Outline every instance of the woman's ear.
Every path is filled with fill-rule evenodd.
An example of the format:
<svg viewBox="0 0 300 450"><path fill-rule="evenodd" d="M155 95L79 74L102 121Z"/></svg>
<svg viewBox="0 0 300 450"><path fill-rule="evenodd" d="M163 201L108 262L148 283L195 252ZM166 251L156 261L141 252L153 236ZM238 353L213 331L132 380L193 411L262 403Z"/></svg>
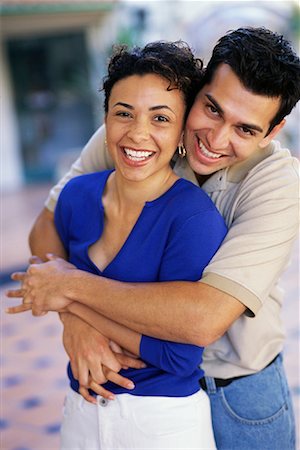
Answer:
<svg viewBox="0 0 300 450"><path fill-rule="evenodd" d="M181 158L183 158L185 157L187 153L184 145L184 132L182 132L181 136L177 149L178 149L178 153Z"/></svg>

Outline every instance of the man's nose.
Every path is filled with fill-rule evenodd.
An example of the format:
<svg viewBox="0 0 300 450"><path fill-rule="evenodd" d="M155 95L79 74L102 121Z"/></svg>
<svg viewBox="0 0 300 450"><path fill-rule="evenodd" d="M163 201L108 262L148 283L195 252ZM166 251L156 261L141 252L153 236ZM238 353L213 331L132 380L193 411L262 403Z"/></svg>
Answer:
<svg viewBox="0 0 300 450"><path fill-rule="evenodd" d="M221 126L216 126L215 128L211 129L208 135L208 141L210 146L212 150L225 149L229 146L230 140L230 128L224 125L219 125Z"/></svg>

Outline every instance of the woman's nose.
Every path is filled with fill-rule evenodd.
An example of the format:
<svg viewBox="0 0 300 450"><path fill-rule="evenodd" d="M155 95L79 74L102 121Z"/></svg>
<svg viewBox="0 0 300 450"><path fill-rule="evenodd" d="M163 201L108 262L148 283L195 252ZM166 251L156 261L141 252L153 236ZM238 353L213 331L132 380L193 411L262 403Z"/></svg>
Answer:
<svg viewBox="0 0 300 450"><path fill-rule="evenodd" d="M149 126L145 120L136 120L130 125L130 129L129 129L127 134L133 142L141 142L148 139L149 137Z"/></svg>

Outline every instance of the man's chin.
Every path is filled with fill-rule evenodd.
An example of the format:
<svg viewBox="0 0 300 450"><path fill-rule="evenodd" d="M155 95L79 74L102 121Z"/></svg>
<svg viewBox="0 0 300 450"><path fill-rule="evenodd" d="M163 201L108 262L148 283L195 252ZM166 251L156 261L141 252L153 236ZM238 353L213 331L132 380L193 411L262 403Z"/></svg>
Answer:
<svg viewBox="0 0 300 450"><path fill-rule="evenodd" d="M200 175L207 176L212 174L216 172L221 169L220 165L217 166L217 163L215 166L209 165L207 165L200 161L195 158L190 157L192 158L187 158L190 166L194 172Z"/></svg>

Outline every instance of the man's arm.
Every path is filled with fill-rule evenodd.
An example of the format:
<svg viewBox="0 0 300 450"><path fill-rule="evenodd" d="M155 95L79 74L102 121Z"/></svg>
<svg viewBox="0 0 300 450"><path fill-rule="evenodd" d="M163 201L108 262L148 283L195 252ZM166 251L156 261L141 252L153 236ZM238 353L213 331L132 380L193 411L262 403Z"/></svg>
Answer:
<svg viewBox="0 0 300 450"><path fill-rule="evenodd" d="M124 283L103 278L98 279L89 273L85 279L81 278L84 273L75 270L69 279L69 286L65 286L68 299L74 300L79 298L80 302L108 317L115 317L119 323L135 331L151 336L176 342L183 342L202 346L206 346L221 337L230 326L246 309L242 303L233 297L206 284L197 282L168 282L143 284L139 283ZM101 292L101 301L97 300L96 292ZM122 307L126 303L126 308Z"/></svg>
<svg viewBox="0 0 300 450"><path fill-rule="evenodd" d="M79 157L72 165L70 169L51 190L44 206L51 211L54 211L57 200L61 191L64 186L70 179L81 175L85 173L90 173L113 168L113 162L105 144L106 131L104 124L101 127L97 129L82 151Z"/></svg>
<svg viewBox="0 0 300 450"><path fill-rule="evenodd" d="M26 274L17 274L13 279L23 281L24 289L29 293L25 295L25 301L35 299L35 312L36 316L42 311L63 309L73 301L78 301L105 316L139 333L176 342L183 342L201 346L205 346L219 338L245 310L245 306L235 298L215 288L198 282L125 283L105 278L76 269L62 259L54 259L46 263L31 266ZM10 290L8 297L18 297L23 296ZM10 313L17 312L19 307L11 307Z"/></svg>
<svg viewBox="0 0 300 450"><path fill-rule="evenodd" d="M288 261L292 246L298 233L298 179L297 172L290 158L281 158L275 154L271 160L267 158L243 185L234 218L225 241L206 270L203 281L199 283L180 282L155 284L123 283L98 277L79 271L73 271L70 277L63 277L67 283L62 283L63 267L55 271L55 260L45 265L54 264L51 271L45 268L45 281L48 277L49 290L44 292L45 306L53 292L51 286L59 290L66 302L78 301L138 332L163 339L185 342L205 346L219 338L248 307L255 314L283 271Z"/></svg>
<svg viewBox="0 0 300 450"><path fill-rule="evenodd" d="M55 254L65 259L67 258L66 252L56 230L54 223L54 215L51 211L46 208L44 208L41 212L37 218L31 231L29 237L29 244L32 254L37 256L43 260L43 261L47 261L46 254L50 252Z"/></svg>
<svg viewBox="0 0 300 450"><path fill-rule="evenodd" d="M61 190L68 180L84 173L93 172L100 170L107 169L112 167L112 161L107 151L105 144L105 127L101 126L93 135L84 148L79 158L73 164L70 169L66 174L51 190L45 203L45 207L38 216L31 230L29 238L29 243L32 254L39 256L42 260L46 259L45 255L50 252L65 258L66 254L56 231L54 223L54 216L53 212L59 195Z"/></svg>
<svg viewBox="0 0 300 450"><path fill-rule="evenodd" d="M116 320L120 323L138 332L159 338L196 344L202 346L208 345L220 337L245 310L245 293L250 297L257 310L261 302L259 298L265 298L283 270L290 253L291 245L297 233L298 187L298 180L287 158L285 165L279 161L270 164L268 159L264 162L268 169L261 168L250 181L249 192L242 196L235 214L235 219L230 229L225 243L229 251L222 245L210 266L214 268L219 261L221 265L221 272L207 269L207 275L201 283L181 282L152 284L127 284L101 278L79 271L73 272L71 277L63 277L64 268L61 273L54 271L55 261L46 264L54 264L52 272L44 273L45 279L50 276L50 286L59 290L66 303L74 300L90 306L105 316ZM232 242L237 242L236 248L241 262L243 254L243 268L236 264L235 255L231 256ZM247 215L256 210L252 205L263 204L263 208L252 218L249 227ZM264 257L264 278L256 272L260 270L255 262L258 258L263 265L262 257ZM55 290L51 289L44 292L44 305ZM231 276L245 272L244 282ZM276 249L276 264L274 264L274 254L270 257L270 248ZM257 277L260 277L260 293L256 295ZM231 273L227 273L226 261L229 256ZM251 245L251 262L251 272L249 266L249 245ZM289 226L282 235L282 226L285 222ZM264 188L264 198L262 198L261 191L256 186ZM248 288L250 274L253 285ZM96 299L101 291L101 303ZM222 283L217 284L215 280L219 281L221 275ZM224 265L226 276L222 276ZM277 187L279 179L283 182ZM212 281L211 274L216 276ZM66 282L63 286L62 277Z"/></svg>

